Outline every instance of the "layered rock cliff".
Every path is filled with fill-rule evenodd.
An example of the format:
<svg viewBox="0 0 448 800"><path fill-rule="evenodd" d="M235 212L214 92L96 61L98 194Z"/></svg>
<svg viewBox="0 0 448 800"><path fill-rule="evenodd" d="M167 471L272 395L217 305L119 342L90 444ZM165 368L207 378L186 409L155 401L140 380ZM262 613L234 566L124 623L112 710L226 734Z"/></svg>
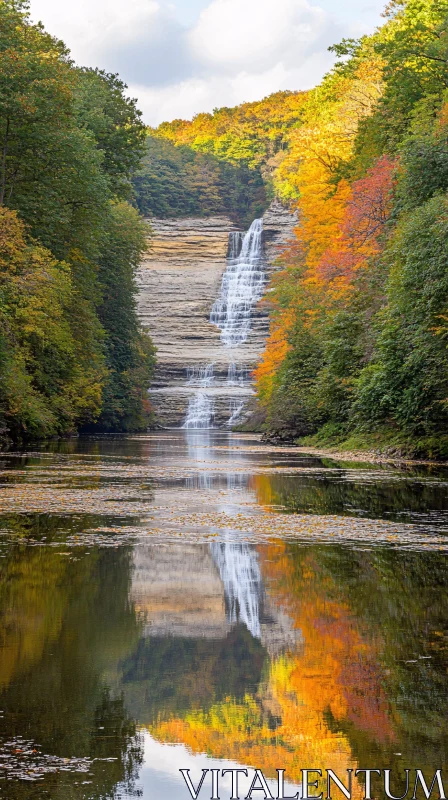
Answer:
<svg viewBox="0 0 448 800"><path fill-rule="evenodd" d="M168 427L180 427L185 419L189 402L193 391L191 376L198 373L204 365L213 365L214 384L211 390L214 396L215 424L219 426L229 420L229 405L243 400L250 390L238 378L229 384L229 363L232 359L232 353L223 349L218 328L209 322L211 308L218 295L223 274L226 268L230 233L239 229L228 217L221 216L212 218L149 220L153 234L138 274L139 297L138 308L143 325L148 328L157 349L157 368L151 394L151 400L159 423ZM267 274L273 270L281 247L291 235L296 221L295 217L276 200L264 215L264 243ZM239 375L248 374L256 363L263 349L268 327L266 313L256 308L248 340L238 348L237 358Z"/></svg>
<svg viewBox="0 0 448 800"><path fill-rule="evenodd" d="M291 239L293 235L294 229L298 222L297 214L293 213L277 199L273 201L263 216L264 239L267 267L270 272L277 268L276 262L282 250Z"/></svg>

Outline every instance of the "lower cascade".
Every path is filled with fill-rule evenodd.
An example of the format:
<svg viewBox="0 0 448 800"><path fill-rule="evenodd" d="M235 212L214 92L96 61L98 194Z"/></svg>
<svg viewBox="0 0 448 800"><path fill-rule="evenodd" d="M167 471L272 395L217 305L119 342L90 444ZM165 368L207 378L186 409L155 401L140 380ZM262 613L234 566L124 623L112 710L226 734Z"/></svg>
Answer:
<svg viewBox="0 0 448 800"><path fill-rule="evenodd" d="M187 369L188 386L197 386L197 390L190 399L187 416L183 427L186 429L201 429L213 427L214 415L214 402L213 397L205 392L206 388L212 386L214 379L214 375L213 364L209 364L198 369L192 368Z"/></svg>
<svg viewBox="0 0 448 800"><path fill-rule="evenodd" d="M263 253L262 235L263 231L263 219L255 219L245 235L238 232L231 232L229 239L229 252L226 270L222 279L220 293L211 310L210 322L218 327L221 333L220 337L223 348L228 352L228 372L226 381L219 381L214 375L214 364L205 364L199 368L187 368L187 386L193 389L183 427L187 429L201 429L213 427L215 397L222 392L231 392L234 386L234 394L229 401L229 418L225 426L229 427L237 423L243 415L251 385L249 374L250 370L243 364L237 364L238 348L246 342L250 334L253 311L263 294L266 280Z"/></svg>

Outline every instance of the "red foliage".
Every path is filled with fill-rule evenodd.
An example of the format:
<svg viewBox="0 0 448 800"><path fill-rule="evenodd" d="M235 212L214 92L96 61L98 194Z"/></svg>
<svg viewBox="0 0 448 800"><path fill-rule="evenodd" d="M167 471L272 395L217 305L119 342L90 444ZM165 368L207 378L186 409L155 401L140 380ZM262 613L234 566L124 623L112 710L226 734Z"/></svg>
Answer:
<svg viewBox="0 0 448 800"><path fill-rule="evenodd" d="M327 249L321 258L317 268L318 276L328 282L338 278L344 278L348 283L352 281L357 270L364 265L369 257L377 254L380 249L380 237L390 216L395 179L396 161L383 155L369 171L365 177L353 183L347 201L343 220L339 227L341 232L331 248Z"/></svg>

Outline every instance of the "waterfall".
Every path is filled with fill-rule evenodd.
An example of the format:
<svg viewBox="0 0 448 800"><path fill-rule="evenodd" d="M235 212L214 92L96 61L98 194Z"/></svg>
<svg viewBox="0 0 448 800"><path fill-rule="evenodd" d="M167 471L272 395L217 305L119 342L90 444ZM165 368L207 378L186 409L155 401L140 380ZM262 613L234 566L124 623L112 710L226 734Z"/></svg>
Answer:
<svg viewBox="0 0 448 800"><path fill-rule="evenodd" d="M227 427L230 427L240 421L245 405L245 400L239 400L230 399L229 409L230 417L226 424Z"/></svg>
<svg viewBox="0 0 448 800"><path fill-rule="evenodd" d="M243 365L238 367L234 362L231 362L228 367L227 384L230 386L244 386L248 382L249 378L249 371L247 367Z"/></svg>
<svg viewBox="0 0 448 800"><path fill-rule="evenodd" d="M243 622L254 637L259 639L261 634L260 621L260 607L262 596L262 580L256 552L246 544L220 543L212 543L210 546L213 559L218 569L223 584L227 606L227 616L230 623Z"/></svg>
<svg viewBox="0 0 448 800"><path fill-rule="evenodd" d="M197 387L197 391L192 396L189 401L189 405L186 418L183 427L185 429L203 429L212 427L214 418L214 401L212 396L206 392L207 388L213 385L214 379L214 365L210 364L197 368L187 368L187 386Z"/></svg>
<svg viewBox="0 0 448 800"><path fill-rule="evenodd" d="M255 306L263 294L265 283L262 234L263 230L263 219L255 219L244 236L239 232L232 232L229 237L227 267L222 279L220 293L211 310L210 322L219 328L224 352L228 351L229 362L226 382L220 384L224 387L236 387L239 391L240 396L229 400L229 418L225 425L230 426L239 421L245 406L245 401L241 399L241 392L246 387L250 388L249 370L247 366L235 364L235 350L247 341L251 329L252 315ZM200 429L213 427L214 417L214 399L218 385L214 375L213 363L197 368L187 368L187 385L197 389L189 399L189 405L183 428L188 429Z"/></svg>
<svg viewBox="0 0 448 800"><path fill-rule="evenodd" d="M250 331L253 308L263 295L265 280L262 252L262 237L263 223L262 219L255 219L243 239L240 252L236 237L230 241L228 265L223 277L220 295L213 306L210 317L210 322L214 323L221 331L221 340L226 347L235 347L245 342Z"/></svg>
<svg viewBox="0 0 448 800"><path fill-rule="evenodd" d="M212 385L214 380L214 363L199 367L191 367L187 368L187 379L188 377L187 385L193 386L208 387Z"/></svg>

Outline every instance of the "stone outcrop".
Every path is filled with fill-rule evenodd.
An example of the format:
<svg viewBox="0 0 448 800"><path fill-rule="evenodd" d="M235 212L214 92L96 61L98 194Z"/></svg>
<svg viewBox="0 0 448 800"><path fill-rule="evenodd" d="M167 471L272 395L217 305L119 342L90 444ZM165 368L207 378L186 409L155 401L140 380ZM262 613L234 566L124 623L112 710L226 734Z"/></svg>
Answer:
<svg viewBox="0 0 448 800"><path fill-rule="evenodd" d="M294 230L298 223L298 217L296 213L293 213L277 199L275 199L265 213L263 217L264 238L265 244L266 260L270 271L274 271L277 267L276 262L283 248L293 236Z"/></svg>
<svg viewBox="0 0 448 800"><path fill-rule="evenodd" d="M209 322L211 308L219 293L222 277L226 267L230 233L239 228L225 215L211 218L148 220L153 234L138 274L138 311L143 324L149 331L157 348L157 367L151 394L151 401L159 423L167 427L180 427L185 418L190 398L195 389L188 385L187 370L199 370L204 364L213 364L215 382L211 391L214 395L215 424L221 427L229 418L230 403L240 403L251 392L250 387L227 384L229 361L233 360L248 373L254 367L263 349L268 327L266 311L255 309L250 335L246 343L239 347L234 359L231 351L223 349L218 328ZM274 201L264 216L264 235L267 273L275 268L275 262L280 248L292 234L297 219L278 202Z"/></svg>

